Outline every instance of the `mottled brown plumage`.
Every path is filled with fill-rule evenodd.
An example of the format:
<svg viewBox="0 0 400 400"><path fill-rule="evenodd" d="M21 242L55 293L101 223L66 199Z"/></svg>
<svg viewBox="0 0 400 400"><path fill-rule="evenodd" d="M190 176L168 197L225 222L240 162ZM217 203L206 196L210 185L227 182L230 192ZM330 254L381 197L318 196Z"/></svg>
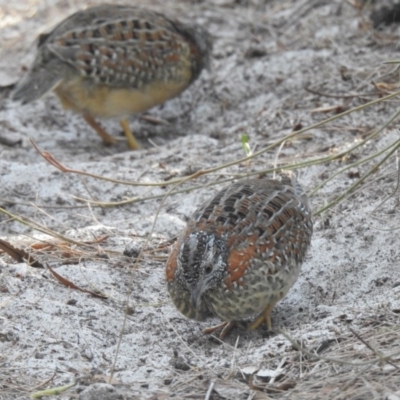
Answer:
<svg viewBox="0 0 400 400"><path fill-rule="evenodd" d="M284 297L297 278L311 240L312 230L311 213L307 197L293 174L283 176L281 181L268 179L249 179L230 185L200 207L189 221L174 247L166 265L166 278L169 295L177 308L184 316L197 320L204 320L210 317L216 316L222 319L226 328L230 328L234 322L259 315L251 325L251 329L257 328L264 321L271 330L270 313L276 303ZM209 334L214 328L206 330Z"/></svg>
<svg viewBox="0 0 400 400"><path fill-rule="evenodd" d="M31 68L23 79L19 82L13 95L13 99L26 103L36 100L53 89L64 107L83 114L86 121L93 127L107 144L116 141L95 121L95 117L118 117L124 120L121 124L132 148L138 147L127 123L123 118L131 114L145 110L178 95L198 77L204 67L208 65L211 49L210 37L205 30L195 24L185 24L168 18L158 13L136 7L105 4L77 12L56 26L52 32L39 36L37 56Z"/></svg>

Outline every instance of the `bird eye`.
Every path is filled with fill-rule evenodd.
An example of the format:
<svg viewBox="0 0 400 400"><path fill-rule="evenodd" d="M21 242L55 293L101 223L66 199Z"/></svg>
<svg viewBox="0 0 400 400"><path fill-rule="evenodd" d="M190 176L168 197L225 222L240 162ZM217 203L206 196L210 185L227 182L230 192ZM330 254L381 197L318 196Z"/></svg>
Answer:
<svg viewBox="0 0 400 400"><path fill-rule="evenodd" d="M210 274L212 271L212 266L207 266L205 269L205 273L208 274Z"/></svg>

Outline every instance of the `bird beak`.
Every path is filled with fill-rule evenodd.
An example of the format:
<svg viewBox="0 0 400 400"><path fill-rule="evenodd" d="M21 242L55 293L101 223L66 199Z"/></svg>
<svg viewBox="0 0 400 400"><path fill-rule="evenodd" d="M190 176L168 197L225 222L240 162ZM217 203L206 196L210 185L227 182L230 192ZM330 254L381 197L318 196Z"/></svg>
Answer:
<svg viewBox="0 0 400 400"><path fill-rule="evenodd" d="M192 304L193 306L196 310L200 308L201 301L203 293L205 292L206 286L204 282L200 282L196 287L191 290L191 294Z"/></svg>

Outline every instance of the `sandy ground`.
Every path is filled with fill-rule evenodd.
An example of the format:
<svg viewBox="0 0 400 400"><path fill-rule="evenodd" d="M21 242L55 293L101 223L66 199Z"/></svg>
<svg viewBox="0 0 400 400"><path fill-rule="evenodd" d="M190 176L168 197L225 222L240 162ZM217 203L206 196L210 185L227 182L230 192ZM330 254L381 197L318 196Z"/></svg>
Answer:
<svg viewBox="0 0 400 400"><path fill-rule="evenodd" d="M157 125L140 116L132 116L131 125L143 147L139 152L128 151L116 121L102 121L109 131L122 139L116 146L106 148L80 117L63 111L53 95L22 108L14 107L3 90L0 111L0 160L0 207L15 215L19 215L74 240L95 243L83 246L65 243L0 214L0 237L28 251L78 286L105 294L105 299L62 286L48 270L29 267L0 252L0 399L25 399L33 392L77 382L76 386L58 397L69 399L376 399L400 400L399 354L388 362L355 365L399 349L400 286L398 229L400 225L396 153L350 197L316 218L312 245L298 282L273 312L273 325L317 355L347 361L340 363L300 355L296 348L282 333L236 329L224 340L201 334L208 324L187 320L171 306L164 283L164 266L171 242L199 204L224 185L213 185L224 179L271 168L276 161L281 166L334 154L353 146L382 124L400 107L398 97L350 114L274 148L247 163L241 163L184 184L182 188L201 186L196 190L167 197L162 207L152 234L146 242L162 199L145 199L166 194L170 187L129 186L61 172L44 161L32 146L30 139L70 168L131 182L162 182L244 157L240 136L247 134L253 152L261 149L295 130L383 96L372 83L398 81L395 67L381 63L399 57L399 28L395 25L374 32L369 21L370 9L357 9L352 1L236 1L227 0L138 2L205 25L214 38L212 66L186 93L145 114L165 122ZM88 2L27 0L14 2L0 1L0 86L16 81L33 58L33 38ZM348 156L299 169L299 179L309 192L338 170L371 155L399 139L395 123ZM332 200L372 167L377 158L339 175L310 197L314 212ZM76 198L112 203L134 198L146 200L105 208ZM134 257L147 242L139 263ZM38 251L43 243L53 245Z"/></svg>

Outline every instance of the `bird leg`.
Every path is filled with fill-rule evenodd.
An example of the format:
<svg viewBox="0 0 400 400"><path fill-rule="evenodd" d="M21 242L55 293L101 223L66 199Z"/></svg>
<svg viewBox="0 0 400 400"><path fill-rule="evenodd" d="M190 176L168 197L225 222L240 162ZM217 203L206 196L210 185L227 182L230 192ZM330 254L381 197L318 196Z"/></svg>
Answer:
<svg viewBox="0 0 400 400"><path fill-rule="evenodd" d="M91 126L102 139L105 144L110 145L116 143L116 139L109 135L101 126L90 114L84 112L83 117L87 123Z"/></svg>
<svg viewBox="0 0 400 400"><path fill-rule="evenodd" d="M203 331L204 334L211 334L218 330L222 328L222 330L219 336L220 339L224 339L229 332L230 332L232 328L236 326L236 321L226 321L222 323L205 329Z"/></svg>
<svg viewBox="0 0 400 400"><path fill-rule="evenodd" d="M249 330L253 330L258 328L264 321L269 331L272 330L272 326L270 313L271 313L276 303L277 302L271 302L265 309L250 325L248 328Z"/></svg>
<svg viewBox="0 0 400 400"><path fill-rule="evenodd" d="M140 147L129 126L129 124L127 120L122 120L121 119L120 124L125 135L130 149L138 150Z"/></svg>

